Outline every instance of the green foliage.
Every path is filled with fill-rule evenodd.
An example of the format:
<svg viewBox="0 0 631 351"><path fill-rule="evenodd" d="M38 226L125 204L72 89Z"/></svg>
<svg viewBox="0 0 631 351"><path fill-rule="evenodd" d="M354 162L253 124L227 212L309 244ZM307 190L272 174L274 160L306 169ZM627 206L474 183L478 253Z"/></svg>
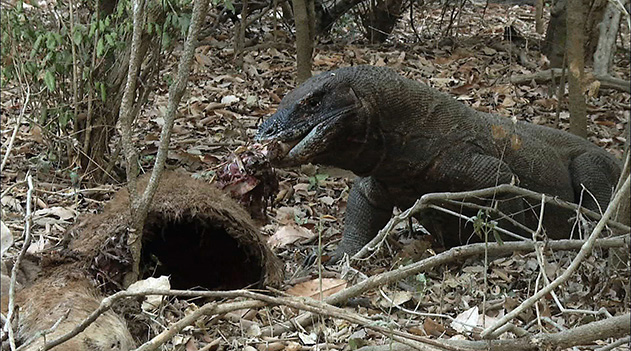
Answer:
<svg viewBox="0 0 631 351"><path fill-rule="evenodd" d="M44 8L23 5L23 0L19 0L15 6L4 8L0 21L1 26L0 45L0 87L29 85L31 93L30 106L33 116L38 116L36 122L49 131L46 135L67 136L75 137L79 135L76 115L85 114L90 104L95 117L118 109L110 107L119 104L110 95L118 91L119 87L112 87L108 74L116 72L117 64L125 64L120 58L128 48L127 44L133 30L131 0L120 0L110 15L101 14L98 9L100 1L90 0L83 2L75 2L72 18L70 14L70 2L54 2ZM162 40L162 48L168 48L187 33L191 18L192 0L162 0L162 2L149 2L147 6L161 6L164 16L147 20L144 40ZM115 122L116 115L94 123ZM152 14L161 11L145 11Z"/></svg>
<svg viewBox="0 0 631 351"><path fill-rule="evenodd" d="M230 0L212 0L212 4L214 5L218 5L221 2L225 8L229 10L233 13L235 13L235 10L233 2Z"/></svg>
<svg viewBox="0 0 631 351"><path fill-rule="evenodd" d="M329 177L328 174L316 174L313 176L309 177L309 189L313 189L314 188Z"/></svg>
<svg viewBox="0 0 631 351"><path fill-rule="evenodd" d="M487 212L480 209L477 214L473 219L473 224L474 232L483 240L488 240L488 234L492 234L496 242L503 244L501 237L496 229L497 223L496 221L491 219L491 218Z"/></svg>
<svg viewBox="0 0 631 351"><path fill-rule="evenodd" d="M120 25L129 18L126 14L129 1L123 1L119 3L117 14L100 19L96 15L96 11L89 11L86 7L97 6L96 1L74 8L74 23L70 23L70 13L67 2L55 2L51 8L43 9L35 7L25 8L21 0L15 7L4 9L1 21L2 30L1 45L2 69L0 73L0 83L2 87L12 84L19 84L16 80L18 74L22 84L28 84L34 94L33 101L35 109L41 108L39 122L57 135L56 129L63 130L75 120L73 101L73 65L77 71L77 99L84 105L89 95L99 96L105 102L107 89L104 83L96 79L92 84L85 84L87 80L92 80L100 63L97 59L125 46L124 40L119 39L126 37L126 27ZM93 62L93 53L96 53L97 61ZM78 107L85 111L85 106ZM75 51L73 55L73 43Z"/></svg>

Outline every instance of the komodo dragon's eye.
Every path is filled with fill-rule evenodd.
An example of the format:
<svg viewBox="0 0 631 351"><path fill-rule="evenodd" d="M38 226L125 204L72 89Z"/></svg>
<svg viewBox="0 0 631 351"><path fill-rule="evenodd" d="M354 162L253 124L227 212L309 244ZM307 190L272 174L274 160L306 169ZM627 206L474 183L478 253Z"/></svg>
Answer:
<svg viewBox="0 0 631 351"><path fill-rule="evenodd" d="M310 107L314 108L319 106L321 101L322 100L318 97L312 97L303 101L303 104L309 107Z"/></svg>

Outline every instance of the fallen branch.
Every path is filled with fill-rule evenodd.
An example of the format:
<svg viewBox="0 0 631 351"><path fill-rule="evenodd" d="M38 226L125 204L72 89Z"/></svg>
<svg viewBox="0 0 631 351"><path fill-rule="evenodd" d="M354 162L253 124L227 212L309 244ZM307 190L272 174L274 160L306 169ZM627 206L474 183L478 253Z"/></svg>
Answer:
<svg viewBox="0 0 631 351"><path fill-rule="evenodd" d="M449 350L457 351L466 350L455 346L445 345L441 342L418 336L378 325L374 321L363 316L310 298L298 297L274 297L245 290L223 291L203 291L147 289L140 291L128 290L122 291L103 299L99 307L75 328L70 332L46 344L43 349L47 350L64 342L77 335L104 313L112 307L115 302L124 298L141 296L154 295L187 297L222 298L248 298L252 300L224 303L211 302L204 305L194 312L171 325L164 331L136 349L134 351L145 351L154 350L165 343L187 326L192 324L204 315L224 314L237 310L263 307L269 305L282 305L317 314L346 320L374 330L391 337L398 342L406 343L410 340L436 346Z"/></svg>
<svg viewBox="0 0 631 351"><path fill-rule="evenodd" d="M471 341L465 340L445 340L444 343L453 346L474 350L504 351L502 350L521 351L556 349L563 349L575 346L589 344L596 340L621 337L628 334L631 323L631 314L624 314L626 315L617 316L579 326L578 327L555 333L541 333L516 339ZM411 346L394 343L393 344L361 347L357 351L409 351L417 349Z"/></svg>
<svg viewBox="0 0 631 351"><path fill-rule="evenodd" d="M354 323L362 324L367 323L366 327L370 327L374 321L366 319L359 315L352 314L328 304L340 304L348 299L359 295L369 290L451 261L457 259L483 254L487 245L489 254L497 255L511 253L515 251L530 251L534 250L534 244L529 242L510 242L502 245L496 243L482 244L473 244L455 248L440 254L390 272L386 272L372 277L351 287L326 298L324 302L318 302L314 300L303 301L298 298L276 298L244 290L226 291L159 290L154 288L141 291L121 291L103 299L100 303L99 307L88 316L71 331L47 343L42 350L48 350L68 340L82 332L100 316L110 309L119 300L130 297L153 295L178 296L191 298L195 297L214 298L249 298L257 301L245 301L237 305L221 304L205 305L194 313L196 317L187 317L186 321L173 325L165 332L174 333L203 315L227 313L236 309L251 308L282 304L302 310L311 311L296 318L297 323L307 324L315 313L348 320ZM547 247L556 250L570 250L580 248L585 241L579 240L560 240L547 242ZM620 247L629 244L630 240L629 236L596 240L595 245L604 248ZM427 343L427 340L402 332L393 333L392 329L387 329L388 335L396 334L397 338L413 340ZM264 335L277 335L292 328L281 325L262 331ZM150 350L159 344L158 340L166 340L168 334L161 334L160 339L154 339L148 346L143 345L137 350ZM433 346L455 350L459 348L447 346L438 343ZM374 330L381 332L386 332L386 330L375 326Z"/></svg>
<svg viewBox="0 0 631 351"><path fill-rule="evenodd" d="M533 80L538 83L548 83L552 78L556 79L562 76L562 70L558 68L553 68L548 70L540 71L531 74L515 75L510 78L511 83L516 85L523 84L530 84ZM586 78L590 81L598 80L600 83L600 87L604 88L613 89L629 93L631 93L631 83L630 81L610 76L611 75L586 74Z"/></svg>

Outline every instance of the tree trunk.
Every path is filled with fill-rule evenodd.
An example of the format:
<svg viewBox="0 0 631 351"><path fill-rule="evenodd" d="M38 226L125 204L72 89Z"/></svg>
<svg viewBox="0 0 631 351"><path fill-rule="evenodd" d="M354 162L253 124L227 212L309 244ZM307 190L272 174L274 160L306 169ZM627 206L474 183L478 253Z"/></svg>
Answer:
<svg viewBox="0 0 631 351"><path fill-rule="evenodd" d="M615 49L616 38L618 31L620 19L620 12L612 2L607 5L603 19L599 26L600 31L600 35L595 53L594 54L594 73L600 75L607 75L611 66Z"/></svg>
<svg viewBox="0 0 631 351"><path fill-rule="evenodd" d="M535 15L536 31L539 35L543 33L543 14L544 0L536 0L536 11Z"/></svg>
<svg viewBox="0 0 631 351"><path fill-rule="evenodd" d="M570 123L570 132L581 137L586 137L587 130L586 105L582 87L582 80L584 72L584 36L583 25L585 21L584 9L582 1L574 1L570 0L567 9L567 31L569 38L567 45L568 70Z"/></svg>
<svg viewBox="0 0 631 351"><path fill-rule="evenodd" d="M568 0L556 0L550 14L550 21L547 29L545 41L542 48L543 53L547 56L550 61L551 67L561 68L567 39L567 23ZM585 36L584 43L584 60L590 64L596 48L599 34L598 25L601 21L603 17L607 0L570 0L571 3L578 1L582 3L584 21L580 24ZM576 29L572 27L572 32Z"/></svg>
<svg viewBox="0 0 631 351"><path fill-rule="evenodd" d="M312 0L293 0L293 7L296 31L296 40L297 72L297 83L299 84L311 77L312 58L313 48L314 28L312 27L314 14L309 12L309 8L314 8L307 3L314 1Z"/></svg>
<svg viewBox="0 0 631 351"><path fill-rule="evenodd" d="M97 98L94 102L95 106L86 119L85 132L79 134L78 137L83 148L81 157L81 164L84 174L90 174L92 179L101 182L118 178L120 176L111 172L117 156L110 151L110 141L115 132L115 126L118 119L122 95L126 80L131 47L127 44L123 49L118 50L105 58L104 62L91 78L91 81L102 81L106 87L106 101ZM154 79L158 64L160 45L158 36L148 34L145 30L139 51L142 57L146 57L143 70L138 79L146 84L140 85L137 91L135 109L139 110L146 101L154 83ZM164 12L159 3L149 1L147 5L148 9L148 18L155 23L162 23L164 19ZM114 1L100 3L109 4L106 8L110 10ZM103 13L103 19L107 13ZM96 96L100 96L99 91ZM127 42L131 39L130 35Z"/></svg>
<svg viewBox="0 0 631 351"><path fill-rule="evenodd" d="M332 7L328 8L321 2L323 1L318 1L316 8L317 8L316 17L316 34L322 34L327 32L333 25L336 21L352 8L360 3L361 3L367 0L340 0L336 1Z"/></svg>
<svg viewBox="0 0 631 351"><path fill-rule="evenodd" d="M362 22L366 32L366 38L372 43L383 43L391 33L403 9L403 0L377 0L372 2L371 3L371 10L362 17Z"/></svg>

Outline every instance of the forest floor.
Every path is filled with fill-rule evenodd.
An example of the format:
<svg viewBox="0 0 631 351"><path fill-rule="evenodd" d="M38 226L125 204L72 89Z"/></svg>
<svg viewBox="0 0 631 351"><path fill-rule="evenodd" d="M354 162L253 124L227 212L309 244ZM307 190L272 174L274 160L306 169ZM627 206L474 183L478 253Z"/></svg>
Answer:
<svg viewBox="0 0 631 351"><path fill-rule="evenodd" d="M512 85L510 77L546 70L547 60L538 51L544 37L535 33L534 7L497 4L467 4L448 36L443 35L448 21L441 21L441 7L415 8L413 22L406 13L387 42L379 45L366 44L356 23L345 17L326 38L320 39L314 54L314 74L344 66L363 64L391 67L407 77L426 83L479 110L567 130L569 117L566 95L561 100L558 118L555 83ZM244 52L243 67L235 68L231 21L227 21L204 39L197 50L188 90L180 106L167 162L170 169L180 169L211 182L231 158L247 149L260 122L274 112L281 98L294 87L295 62L292 38L280 22L276 31L269 17L248 30L247 40L267 44L269 48ZM418 336L476 340L480 330L463 327L457 321L478 324L478 318L487 324L499 318L541 288L540 270L535 253L514 253L485 263L483 257L457 260L363 295L345 307L381 323L388 323ZM311 295L318 276L318 266L303 264L317 250L320 233L326 253L334 249L341 236L346 199L354 177L349 171L311 165L298 168L276 170L281 189L267 212L268 219L261 229L284 264L285 281L281 289L297 295ZM47 145L39 130L23 124L2 179L2 220L19 244L24 225L26 188L23 184L8 189L31 171L43 191L38 193L32 231L35 239L29 252L36 253L60 241L65 230L82 214L100 212L107 199L123 185L103 185L97 196L72 197L70 170L59 170L40 159ZM249 345L260 350L288 350L337 349L390 343L391 338L367 327L328 317L305 329L265 338L260 335L260 328L297 315L295 310L277 307L237 315L250 320L247 328L228 319L199 321L166 344L164 350L197 350L212 342L214 349L241 349ZM556 293L567 309L598 311L604 307L612 316L629 312L629 266L617 269L606 263L606 252L597 250ZM398 226L385 247L352 269L325 268L323 290L336 291L359 280L435 254L441 248L429 248L426 238L408 234L407 226ZM624 130L628 127L630 94L590 84L587 101L590 140L621 158L625 143ZM156 151L168 94L167 84L161 85L139 117L134 141L141 151L143 165L148 171ZM550 297L522 313L517 320L524 327L539 316L541 323L530 323L526 329L531 332L558 332L602 317L597 314L563 313ZM142 320L140 343L159 333L196 306L194 301L169 299L159 314ZM20 103L17 95L2 91L2 144L8 140ZM629 79L629 33L624 28L612 75ZM562 274L577 251L560 251L550 254L545 272L551 280ZM505 27L512 25L523 36L510 41L504 37ZM163 73L174 76L176 56ZM612 341L603 339L601 346ZM7 255L15 255L15 247Z"/></svg>

